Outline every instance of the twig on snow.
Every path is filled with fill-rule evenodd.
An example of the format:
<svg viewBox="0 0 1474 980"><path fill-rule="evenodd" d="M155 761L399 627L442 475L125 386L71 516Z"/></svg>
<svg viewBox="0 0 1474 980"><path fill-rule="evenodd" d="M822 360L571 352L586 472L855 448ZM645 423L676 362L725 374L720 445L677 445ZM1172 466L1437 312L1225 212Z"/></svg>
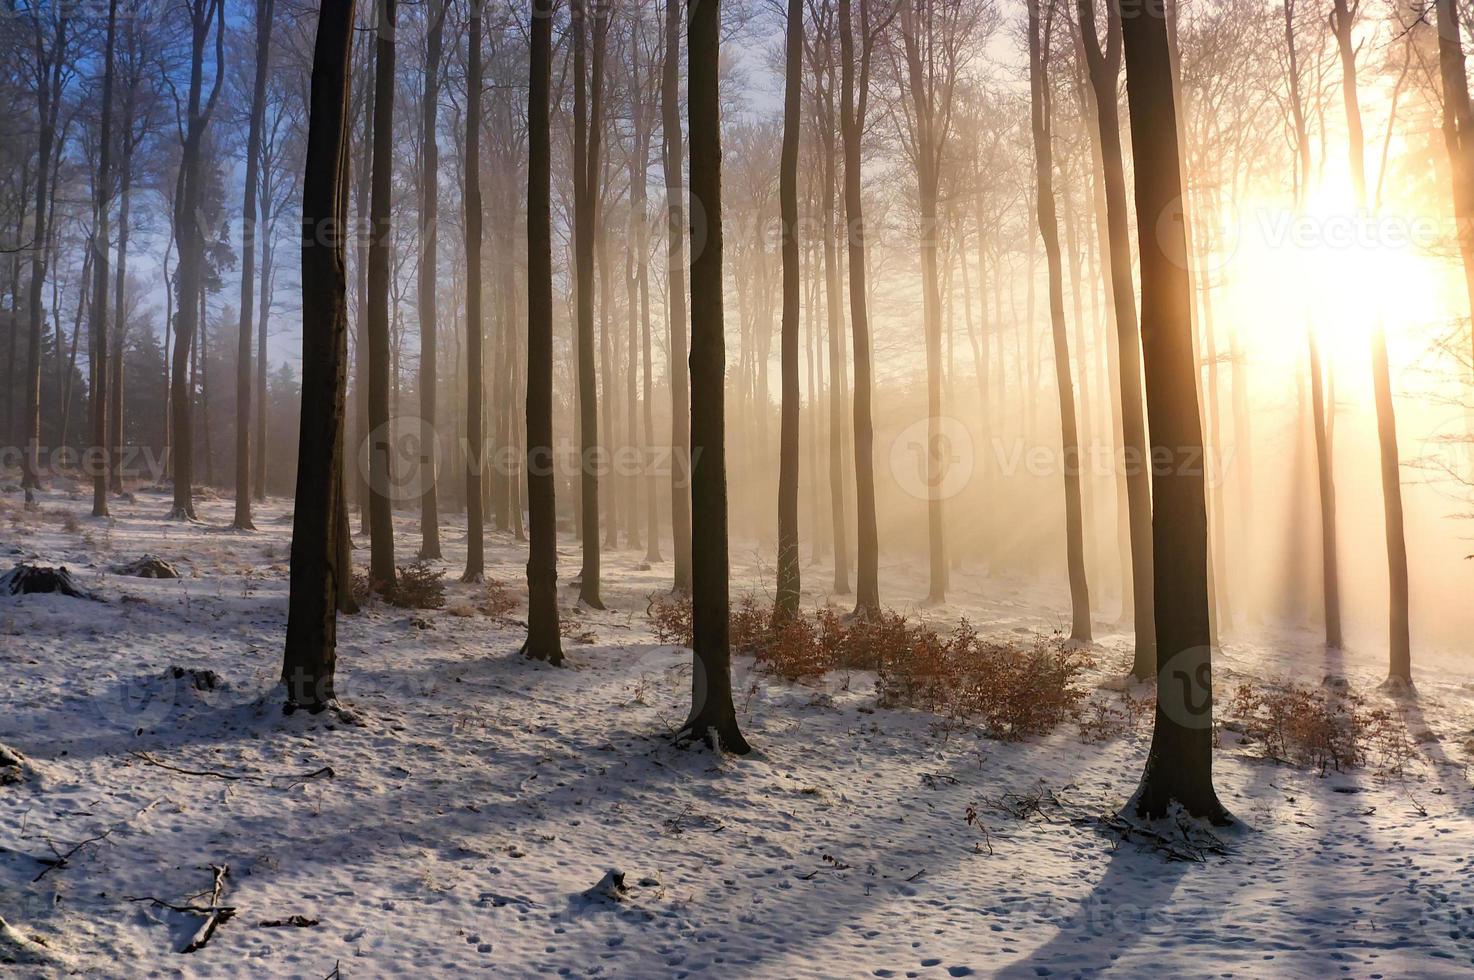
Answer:
<svg viewBox="0 0 1474 980"><path fill-rule="evenodd" d="M37 883L51 871L69 866L69 859L88 844L96 843L107 839L116 828L111 828L98 835L79 842L69 850L63 853L56 848L55 844L48 839L47 843L55 856L51 858L40 858L34 859L46 866L32 881Z"/></svg>
<svg viewBox="0 0 1474 980"><path fill-rule="evenodd" d="M148 764L169 771L186 775L219 779L226 781L242 781L266 783L280 789L289 789L296 785L320 778L334 778L335 772L330 765L307 773L295 774L269 775L256 773L232 773L215 770L196 770L174 766L163 762L147 752L129 752L132 756Z"/></svg>

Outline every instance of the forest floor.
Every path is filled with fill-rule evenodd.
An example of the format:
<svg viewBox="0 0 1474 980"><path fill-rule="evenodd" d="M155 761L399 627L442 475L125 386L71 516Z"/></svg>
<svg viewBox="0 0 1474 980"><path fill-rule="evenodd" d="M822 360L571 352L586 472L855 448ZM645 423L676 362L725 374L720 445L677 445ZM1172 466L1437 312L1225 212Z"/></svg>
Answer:
<svg viewBox="0 0 1474 980"><path fill-rule="evenodd" d="M689 702L690 654L655 642L646 617L647 597L668 587L669 564L642 569L643 549L606 555L605 613L576 610L565 586L569 664L560 670L520 659L521 628L474 612L485 588L459 584L465 525L446 527L448 608L427 612L376 605L339 622L339 692L359 722L282 713L277 677L285 628L290 515L280 499L258 507L258 533L230 532L230 501L204 500L198 526L165 522L166 497L142 491L105 521L89 518L90 495L51 489L38 512L22 512L18 493L0 495L0 565L29 559L68 566L103 602L39 594L0 599L0 743L30 758L23 780L0 789L0 960L27 975L439 976L488 970L514 975L723 976L1466 976L1474 963L1474 664L1418 655L1419 698L1406 712L1418 756L1398 775L1366 769L1326 775L1264 760L1225 731L1216 760L1216 785L1241 826L1222 835L1223 851L1180 861L1100 823L1133 793L1150 739L1147 724L1089 744L1071 724L1044 738L1006 744L926 713L878 708L872 675L853 673L802 686L760 675L745 657L735 664L741 723L755 751L741 760L670 744ZM1214 673L1221 690L1249 677L1338 673L1376 704L1384 666L1377 651L1328 663L1307 631L1269 630L1225 644ZM1055 587L958 569L954 604L922 612L939 623L965 615L987 635L1017 639L1064 623L1068 598ZM521 594L524 554L508 535L489 535L489 573ZM235 908L202 949L181 956L212 906L213 866L230 868L217 904ZM108 569L149 552L177 564L181 580L133 579ZM1128 663L1129 637L1104 627L1096 649L1101 682ZM763 587L766 553L738 549L735 591ZM886 588L924 595L923 564L885 566ZM621 869L628 890L616 902L596 887L609 869ZM403 562L418 543L417 522L405 515L398 526ZM573 541L561 548L564 578L577 566ZM828 582L830 570L815 565L805 581Z"/></svg>

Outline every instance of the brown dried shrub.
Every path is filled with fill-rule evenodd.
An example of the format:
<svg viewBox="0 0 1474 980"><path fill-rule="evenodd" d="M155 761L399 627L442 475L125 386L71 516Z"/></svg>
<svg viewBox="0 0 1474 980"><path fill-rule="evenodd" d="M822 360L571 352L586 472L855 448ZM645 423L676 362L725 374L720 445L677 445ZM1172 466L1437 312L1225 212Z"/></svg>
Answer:
<svg viewBox="0 0 1474 980"><path fill-rule="evenodd" d="M515 591L504 582L488 577L483 597L476 608L482 614L498 621L504 621L510 618L519 605L519 600Z"/></svg>
<svg viewBox="0 0 1474 980"><path fill-rule="evenodd" d="M647 607L647 616L651 623L652 629L659 643L688 647L692 646L694 635L692 600L689 595L677 592L667 595L651 595Z"/></svg>
<svg viewBox="0 0 1474 980"><path fill-rule="evenodd" d="M1325 771L1332 769L1339 771L1375 763L1383 770L1401 772L1413 752L1402 720L1385 708L1371 708L1360 694L1294 684L1278 686L1251 683L1239 686L1229 704L1229 715L1237 722L1245 740L1257 746L1263 758Z"/></svg>

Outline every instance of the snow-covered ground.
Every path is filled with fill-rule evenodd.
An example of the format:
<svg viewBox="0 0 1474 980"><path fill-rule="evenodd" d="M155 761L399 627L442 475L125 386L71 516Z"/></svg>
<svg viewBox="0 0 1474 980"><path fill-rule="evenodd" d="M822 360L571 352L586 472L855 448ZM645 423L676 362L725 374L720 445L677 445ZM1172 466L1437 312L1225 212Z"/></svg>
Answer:
<svg viewBox="0 0 1474 980"><path fill-rule="evenodd" d="M739 713L756 752L740 761L669 744L689 697L689 654L656 644L646 622L647 595L666 587L669 565L641 569L643 551L606 555L606 613L568 609L570 667L554 669L519 659L520 629L469 611L481 591L457 582L465 527L446 527L449 608L429 613L376 606L340 621L339 692L363 724L281 713L276 681L285 625L289 516L282 500L259 507L257 534L229 532L230 502L204 501L198 527L165 522L166 498L142 492L106 522L89 518L90 498L52 489L37 513L22 513L18 494L0 496L0 565L31 559L70 566L106 603L44 595L0 599L0 742L30 757L34 774L0 790L0 960L21 975L443 976L464 973L673 976L1462 976L1474 966L1474 796L1468 776L1474 726L1474 673L1454 657L1417 652L1419 760L1402 778L1362 771L1328 777L1258 760L1247 748L1225 743L1215 769L1221 796L1244 824L1202 863L1176 861L1070 815L1109 814L1133 792L1146 751L1146 730L1087 745L1068 724L1046 739L1004 745L922 713L876 709L872 676L856 674L805 687L771 680L738 660ZM1066 619L1067 598L1052 585L983 576L964 567L954 575L955 605L924 612L938 621L964 614L987 634L1047 633ZM1376 650L1328 665L1310 633L1282 630L1226 645L1215 674L1222 690L1246 676L1343 674L1370 698L1385 669ZM180 955L204 919L163 906L209 906L214 866L229 866L220 903L237 909L200 951ZM507 535L489 536L490 573L521 593L523 553ZM122 578L107 569L148 552L178 564L180 581ZM996 804L1008 794L1036 795L1043 786L1066 804L1017 819ZM886 565L887 590L920 596L922 568ZM760 588L766 553L741 551L736 589ZM1106 630L1100 641L1101 676L1123 659L1127 638ZM620 902L589 892L614 867L630 889ZM205 691L174 668L216 672L223 684ZM419 544L415 521L400 517L401 556ZM571 540L561 562L565 580L577 567ZM263 925L300 916L316 925Z"/></svg>

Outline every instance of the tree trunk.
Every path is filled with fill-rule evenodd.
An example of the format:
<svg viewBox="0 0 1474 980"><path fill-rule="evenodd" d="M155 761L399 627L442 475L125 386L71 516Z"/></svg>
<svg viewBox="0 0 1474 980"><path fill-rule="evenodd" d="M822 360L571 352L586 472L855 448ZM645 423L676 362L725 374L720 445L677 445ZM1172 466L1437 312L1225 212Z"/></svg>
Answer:
<svg viewBox="0 0 1474 980"><path fill-rule="evenodd" d="M702 245L694 249L691 265L691 359L692 387L691 448L693 465L691 495L693 517L700 531L692 541L694 656L691 711L679 737L702 740L729 753L746 754L750 749L738 726L732 695L730 670L728 518L725 448L725 350L723 308L720 105L719 100L720 0L698 0L688 8L691 215L704 215L704 239L694 237L701 231L693 224L693 240Z"/></svg>
<svg viewBox="0 0 1474 980"><path fill-rule="evenodd" d="M29 330L26 369L26 422L24 451L22 455L22 481L28 507L34 503L34 491L41 488L39 465L41 425L41 349L43 322L43 291L47 267L47 243L49 239L48 204L53 195L51 161L56 135L60 99L61 75L66 57L69 19L64 10L57 16L53 41L48 58L37 65L38 115L39 124L35 219L33 229L31 275L28 294Z"/></svg>
<svg viewBox="0 0 1474 980"><path fill-rule="evenodd" d="M123 493L124 428L123 423L124 395L124 356L126 349L127 319L127 259L130 235L132 164L136 142L133 135L136 106L135 94L131 90L125 94L122 133L122 158L119 176L120 194L118 225L117 259L115 271L115 308L109 388L108 422L110 433L108 441L113 454L110 466L110 490L116 494Z"/></svg>
<svg viewBox="0 0 1474 980"><path fill-rule="evenodd" d="M348 97L353 23L353 0L321 0L313 63L303 200L302 296L303 310L303 380L299 454L293 524L288 622L282 674L289 709L301 705L318 711L334 699L336 607L341 578L351 573L341 560L346 546L346 515L342 475L347 367L347 267L342 234L323 232L346 225Z"/></svg>
<svg viewBox="0 0 1474 980"><path fill-rule="evenodd" d="M597 194L602 126L602 57L604 18L598 11L593 14L593 65L590 71L588 52L590 27L586 0L573 0L575 42L574 203L577 322L577 366L580 455L583 563L580 578L580 600L594 609L604 608L600 597L599 476L596 457L599 445L599 428L594 325L594 278Z"/></svg>
<svg viewBox="0 0 1474 980"><path fill-rule="evenodd" d="M117 0L109 0L99 145L96 216L93 296L90 314L90 337L94 386L90 396L93 431L93 458L89 464L93 471L93 517L108 517L109 466L110 462L108 417L109 347L107 316L109 283L109 213L111 202L112 115L117 15Z"/></svg>
<svg viewBox="0 0 1474 980"><path fill-rule="evenodd" d="M672 491L673 585L677 592L690 592L692 587L691 553L690 468L686 454L690 439L690 386L687 361L687 318L685 234L686 224L682 196L682 161L684 156L680 115L679 86L681 23L681 0L666 0L665 46L661 98L664 148L663 165L668 221L668 328L670 337L669 364L672 410L671 480Z"/></svg>
<svg viewBox="0 0 1474 980"><path fill-rule="evenodd" d="M393 597L396 586L393 533L390 417L389 410L390 363L390 317L389 294L392 240L391 209L392 201L397 0L381 0L376 33L372 158L369 226L367 327L369 475L369 517L371 544L370 579L372 590L386 597ZM473 20L473 32L480 22Z"/></svg>
<svg viewBox="0 0 1474 980"><path fill-rule="evenodd" d="M801 119L800 108L803 31L803 0L788 0L786 32L784 121L780 177L780 204L782 228L783 296L781 335L781 418L778 511L778 570L776 612L779 617L788 618L798 612L801 587L798 536L798 513L800 390L798 362L801 270L799 264L797 179Z"/></svg>
<svg viewBox="0 0 1474 980"><path fill-rule="evenodd" d="M1051 321L1062 440L1062 463L1066 508L1067 556L1072 606L1071 639L1082 643L1091 641L1090 601L1084 562L1082 509L1077 424L1064 311L1062 260L1060 249L1053 184L1052 131L1052 101L1048 71L1049 24L1040 25L1039 0L1029 0L1030 46L1033 137L1037 179L1036 219L1046 255Z"/></svg>
<svg viewBox="0 0 1474 980"><path fill-rule="evenodd" d="M870 44L868 0L861 0L861 49L857 66L851 0L839 0L839 21L841 45L841 124L845 165L844 191L849 263L849 296L855 363L855 386L853 412L856 477L857 533L856 612L867 617L880 611L878 575L878 522L875 492L872 404L873 371L867 296L867 268L861 166L861 152L868 96Z"/></svg>
<svg viewBox="0 0 1474 980"><path fill-rule="evenodd" d="M203 286L204 232L200 218L204 190L203 143L224 79L224 0L190 0L192 46L187 120L181 157L179 191L176 197L173 220L178 256L175 284L176 291L173 366L170 389L174 485L171 519L196 520L193 502L193 453L192 402L189 378L189 359L200 324L199 301ZM203 59L213 17L215 21L216 71L210 96L203 98Z"/></svg>
<svg viewBox="0 0 1474 980"><path fill-rule="evenodd" d="M1130 221L1119 119L1117 82L1121 63L1121 14L1116 6L1108 3L1107 42L1103 53L1099 45L1091 0L1079 0L1079 15L1097 117L1109 241L1107 252L1116 329L1123 438L1122 448L1129 516L1132 604L1134 615L1135 649L1132 674L1141 681L1155 676L1157 666L1154 627L1150 469L1141 381L1140 342L1131 257Z"/></svg>
<svg viewBox="0 0 1474 980"><path fill-rule="evenodd" d="M1217 798L1212 779L1213 721L1207 573L1207 515L1191 319L1192 297L1186 262L1188 243L1181 223L1163 222L1156 235L1141 236L1141 327L1152 460L1165 463L1153 470L1153 550L1154 606L1158 655L1157 698L1152 743L1133 807L1139 817L1164 818L1175 801L1193 816L1226 823L1230 817ZM1165 19L1139 16L1123 19L1123 35L1135 176L1136 214L1151 216L1170 215L1182 197L1181 161L1172 67Z"/></svg>
<svg viewBox="0 0 1474 980"><path fill-rule="evenodd" d="M263 184L260 228L268 229L262 239L259 315L257 330L257 357L255 413L255 431L254 492L258 502L266 499L267 452L267 376L269 367L267 349L269 314L272 297L272 271L274 252L270 232L272 221L270 194L270 177ZM346 515L347 505L345 499L341 504Z"/></svg>
<svg viewBox="0 0 1474 980"><path fill-rule="evenodd" d="M270 43L275 0L257 0L256 19L256 64L248 134L243 216L241 285L237 366L236 453L236 496L233 528L244 530L254 530L251 508L251 468L250 445L252 386L252 337L256 250L260 226L258 202L266 92L269 69ZM264 362L257 365L257 370L265 372Z"/></svg>
<svg viewBox="0 0 1474 980"><path fill-rule="evenodd" d="M427 438L437 439L437 300L438 276L437 257L439 154L437 128L440 65L447 0L431 0L428 17L422 108L422 160L420 177L418 301L420 334L419 393L422 434ZM431 458L421 501L421 559L439 559L442 555L439 530L436 478L437 447L422 447Z"/></svg>
<svg viewBox="0 0 1474 980"><path fill-rule="evenodd" d="M526 416L529 525L530 540L527 573L529 597L528 636L521 650L526 656L560 665L562 656L557 600L556 493L553 454L553 316L551 198L551 77L553 20L556 0L533 0L531 27L531 59L528 122L529 161L528 174L528 307Z"/></svg>
<svg viewBox="0 0 1474 980"><path fill-rule="evenodd" d="M1453 201L1458 233L1458 239L1471 315L1474 315L1474 111L1471 107L1459 9L1453 0L1436 0L1436 18L1443 111L1442 127L1449 158ZM1471 345L1474 345L1474 332L1471 332Z"/></svg>
<svg viewBox="0 0 1474 980"><path fill-rule="evenodd" d="M484 387L482 306L483 302L482 238L483 218L480 182L480 131L482 72L482 0L470 0L470 12L463 200L466 268L467 368L466 434L469 456L466 462L466 491L468 556L462 582L481 582L484 577L484 517L483 476L486 454L483 427L483 393Z"/></svg>

